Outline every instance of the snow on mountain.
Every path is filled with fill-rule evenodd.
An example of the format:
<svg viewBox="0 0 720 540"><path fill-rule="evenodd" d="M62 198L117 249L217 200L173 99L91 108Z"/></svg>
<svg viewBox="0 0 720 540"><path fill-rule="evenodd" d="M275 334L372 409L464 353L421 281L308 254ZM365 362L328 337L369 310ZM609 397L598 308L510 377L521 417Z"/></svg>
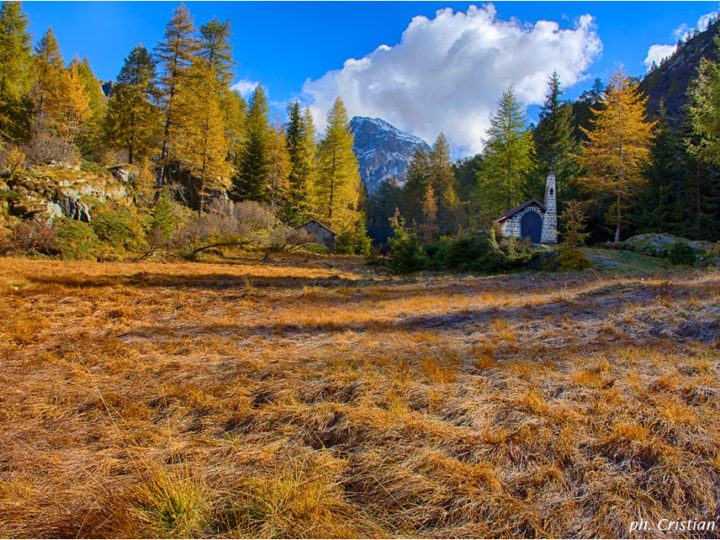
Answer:
<svg viewBox="0 0 720 540"><path fill-rule="evenodd" d="M360 117L356 116L350 120L350 125L354 138L353 150L357 157L361 176L369 196L375 191L386 178L396 177L404 185L407 168L415 152L419 150L430 152L431 148L425 141L410 134L401 131L387 122L379 118Z"/></svg>

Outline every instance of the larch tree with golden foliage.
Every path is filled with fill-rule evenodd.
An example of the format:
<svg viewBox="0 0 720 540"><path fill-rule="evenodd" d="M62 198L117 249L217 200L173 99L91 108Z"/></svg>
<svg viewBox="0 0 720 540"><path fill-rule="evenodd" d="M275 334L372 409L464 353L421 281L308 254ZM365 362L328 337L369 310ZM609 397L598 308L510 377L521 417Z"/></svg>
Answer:
<svg viewBox="0 0 720 540"><path fill-rule="evenodd" d="M280 209L284 211L288 204L290 192L290 183L289 179L291 168L291 160L286 140L286 134L284 128L277 117L275 125L270 127L268 146L268 182L270 193L270 205L274 212Z"/></svg>
<svg viewBox="0 0 720 540"><path fill-rule="evenodd" d="M222 100L229 88L231 76L230 70L232 66L229 21L221 22L214 19L201 27L197 55L193 60L190 74L183 80L179 97L178 110L185 121L182 126L183 132L178 134L177 156L198 180L198 213L202 215L206 198L212 193L227 189L232 169L228 160L228 148Z"/></svg>
<svg viewBox="0 0 720 540"><path fill-rule="evenodd" d="M357 218L357 208L360 192L360 178L356 157L353 151L353 136L350 130L347 112L341 99L337 98L328 115L326 133L318 148L317 171L312 192L312 201L315 212L319 219L338 231L350 230Z"/></svg>
<svg viewBox="0 0 720 540"><path fill-rule="evenodd" d="M623 212L630 198L644 182L642 171L649 158L650 141L654 124L646 120L645 115L647 99L639 94L636 83L620 70L612 76L609 86L598 107L592 109L595 117L591 122L591 129L582 129L589 139L581 145L580 161L588 173L580 180L589 191L609 194L614 198L612 220L615 225L615 242L619 242L624 216Z"/></svg>
<svg viewBox="0 0 720 540"><path fill-rule="evenodd" d="M184 4L175 9L172 18L166 27L163 41L159 43L155 50L159 75L160 102L164 115L164 125L157 183L158 189L162 187L168 176L170 162L178 138L182 137L189 120L182 113L178 103L183 99L183 91L189 91L192 87L188 79L192 77L191 71L197 50L194 25L189 12Z"/></svg>
<svg viewBox="0 0 720 540"><path fill-rule="evenodd" d="M77 65L73 63L70 67L63 71L58 84L47 105L52 124L64 142L63 156L67 156L74 147L76 138L81 132L91 113L90 104L90 98L85 88L85 81L79 72Z"/></svg>

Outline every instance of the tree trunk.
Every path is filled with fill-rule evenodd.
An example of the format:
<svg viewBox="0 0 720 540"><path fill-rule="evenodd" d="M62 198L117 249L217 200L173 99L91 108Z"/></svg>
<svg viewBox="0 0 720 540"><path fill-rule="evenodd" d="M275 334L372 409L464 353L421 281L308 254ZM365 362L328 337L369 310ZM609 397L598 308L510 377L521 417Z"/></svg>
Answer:
<svg viewBox="0 0 720 540"><path fill-rule="evenodd" d="M335 177L336 167L336 146L334 143L333 148L333 156L331 173L330 188L329 211L328 215L328 219L332 220L333 209L334 197Z"/></svg>
<svg viewBox="0 0 720 540"><path fill-rule="evenodd" d="M615 244L620 241L621 218L621 212L620 208L621 202L621 197L619 193L617 196L617 201L616 216L617 222L614 240Z"/></svg>

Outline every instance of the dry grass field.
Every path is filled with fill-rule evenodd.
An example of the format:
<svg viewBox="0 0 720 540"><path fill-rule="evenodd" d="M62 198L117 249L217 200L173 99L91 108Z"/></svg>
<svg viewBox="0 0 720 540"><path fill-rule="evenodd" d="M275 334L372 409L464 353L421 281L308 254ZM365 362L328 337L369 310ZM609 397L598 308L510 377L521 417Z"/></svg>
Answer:
<svg viewBox="0 0 720 540"><path fill-rule="evenodd" d="M716 270L625 277L599 273L397 279L375 272L354 259L317 257L237 264L99 263L0 259L0 537L203 537L363 537L630 536L629 523L636 519L715 519L720 501L720 389L717 342L720 325L720 273ZM651 530L645 536L718 536L718 532Z"/></svg>

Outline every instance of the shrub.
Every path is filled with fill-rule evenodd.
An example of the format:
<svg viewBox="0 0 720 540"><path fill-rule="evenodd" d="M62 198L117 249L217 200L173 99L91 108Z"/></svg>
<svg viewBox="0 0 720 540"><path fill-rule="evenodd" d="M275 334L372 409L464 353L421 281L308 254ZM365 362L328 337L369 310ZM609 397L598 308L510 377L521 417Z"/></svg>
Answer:
<svg viewBox="0 0 720 540"><path fill-rule="evenodd" d="M520 240L514 237L502 239L502 241L499 246L500 250L504 253L505 257L503 265L504 269L515 269L525 267L531 260L535 251L528 237Z"/></svg>
<svg viewBox="0 0 720 540"><path fill-rule="evenodd" d="M57 251L63 256L63 258L76 260L85 259L94 259L101 250L102 245L92 227L86 223L62 217L56 220L57 239L56 244Z"/></svg>
<svg viewBox="0 0 720 540"><path fill-rule="evenodd" d="M427 260L423 251L420 246L417 234L406 229L402 220L396 220L393 224L393 237L389 239L390 254L389 265L390 270L395 273L402 274L415 272L426 268L427 264Z"/></svg>
<svg viewBox="0 0 720 540"><path fill-rule="evenodd" d="M592 266L592 261L588 258L579 250L569 246L565 245L560 248L557 260L560 269L568 271L580 271Z"/></svg>
<svg viewBox="0 0 720 540"><path fill-rule="evenodd" d="M106 211L99 214L92 223L92 227L98 239L104 242L114 250L121 250L135 252L148 249L147 243L145 239L145 229L143 220L138 216L133 214L126 208L114 211Z"/></svg>
<svg viewBox="0 0 720 540"><path fill-rule="evenodd" d="M278 221L270 208L254 201L244 201L237 203L221 200L215 200L208 207L208 213L193 218L178 234L178 241L181 247L187 247L210 243L266 243L270 233Z"/></svg>
<svg viewBox="0 0 720 540"><path fill-rule="evenodd" d="M693 265L697 259L694 249L689 245L683 242L678 242L673 244L668 254L668 258L671 263L676 264Z"/></svg>
<svg viewBox="0 0 720 540"><path fill-rule="evenodd" d="M82 171L94 173L99 174L106 174L107 170L100 165L91 161L86 160L81 158L80 161L80 168Z"/></svg>
<svg viewBox="0 0 720 540"><path fill-rule="evenodd" d="M352 231L348 230L339 234L336 239L335 243L335 247L334 252L340 254L347 254L351 255L354 251L353 246L353 235Z"/></svg>
<svg viewBox="0 0 720 540"><path fill-rule="evenodd" d="M159 246L168 243L173 236L180 222L180 218L176 212L171 198L167 192L163 191L153 207L149 222L150 240L153 246Z"/></svg>
<svg viewBox="0 0 720 540"><path fill-rule="evenodd" d="M371 240L367 234L366 218L364 214L361 214L355 225L355 228L352 241L354 253L358 255L369 256L371 248Z"/></svg>
<svg viewBox="0 0 720 540"><path fill-rule="evenodd" d="M558 251L554 250L537 250L533 252L530 260L526 266L528 269L542 271L554 271L558 269Z"/></svg>
<svg viewBox="0 0 720 540"><path fill-rule="evenodd" d="M485 232L462 236L456 239L448 245L445 260L446 268L452 270L472 270L487 273L501 271L507 268L507 257L495 240L494 232Z"/></svg>
<svg viewBox="0 0 720 540"><path fill-rule="evenodd" d="M427 261L427 267L432 270L441 270L445 269L445 260L449 246L454 240L452 237L442 236L425 245L423 248Z"/></svg>
<svg viewBox="0 0 720 540"><path fill-rule="evenodd" d="M18 248L26 252L34 252L49 255L57 254L58 250L56 243L57 239L57 233L55 228L50 223L28 220L20 223L14 228L12 236L12 243Z"/></svg>

